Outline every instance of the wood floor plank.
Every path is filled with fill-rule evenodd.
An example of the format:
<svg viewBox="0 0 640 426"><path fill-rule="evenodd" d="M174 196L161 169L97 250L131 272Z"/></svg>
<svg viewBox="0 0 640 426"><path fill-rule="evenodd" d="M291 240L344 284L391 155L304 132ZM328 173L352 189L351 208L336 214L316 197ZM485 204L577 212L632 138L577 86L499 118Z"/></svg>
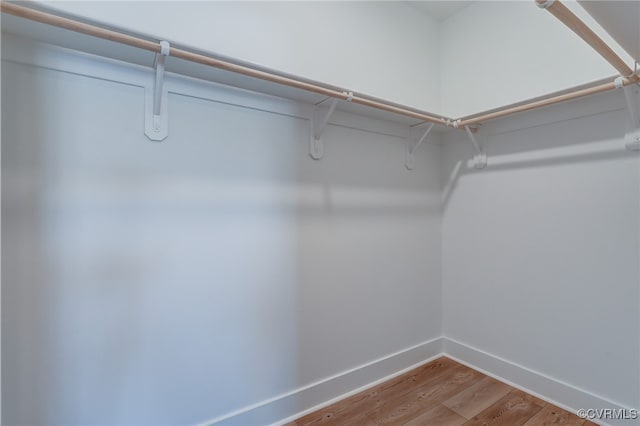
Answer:
<svg viewBox="0 0 640 426"><path fill-rule="evenodd" d="M329 426L338 418L345 422L352 418L360 418L361 414L376 408L386 401L402 396L426 381L438 380L440 376L458 366L459 364L447 358L440 358L390 380L317 411L309 414L297 420L298 426L314 426L318 425Z"/></svg>
<svg viewBox="0 0 640 426"><path fill-rule="evenodd" d="M520 426L524 424L542 409L547 404L541 405L539 399L519 391L512 391L463 425L466 426Z"/></svg>
<svg viewBox="0 0 640 426"><path fill-rule="evenodd" d="M444 377L436 381L425 384L408 393L402 397L386 402L374 410L371 411L367 414L379 425L403 425L412 419L425 413L447 399L482 379L484 375L465 366L460 365L456 367Z"/></svg>
<svg viewBox="0 0 640 426"><path fill-rule="evenodd" d="M523 391L518 389L514 389L511 393L514 395L521 396L519 397L525 398L534 403L543 407L549 405L547 402Z"/></svg>
<svg viewBox="0 0 640 426"><path fill-rule="evenodd" d="M351 413L350 415L346 416L339 415L335 416L328 416L320 423L312 423L315 424L320 424L323 426L377 426L374 420L369 418L365 412L361 412L357 413Z"/></svg>
<svg viewBox="0 0 640 426"><path fill-rule="evenodd" d="M467 419L446 407L440 404L439 403L436 407L419 416L418 416L403 424L406 426L423 426L427 425L450 426L459 426L466 422Z"/></svg>
<svg viewBox="0 0 640 426"><path fill-rule="evenodd" d="M490 406L510 392L515 389L490 377L485 377L477 383L468 388L442 403L442 404L467 419L471 419L482 411Z"/></svg>
<svg viewBox="0 0 640 426"><path fill-rule="evenodd" d="M492 379L481 373L447 358L443 357L336 403L291 422L286 426L379 426L383 425L400 426L530 426L567 425L596 426L593 422L580 420L574 415L533 396ZM509 392L496 400L505 390Z"/></svg>
<svg viewBox="0 0 640 426"><path fill-rule="evenodd" d="M549 404L541 410L522 426L536 426L559 425L567 425L576 426L585 424L585 419L582 419L576 415L560 408Z"/></svg>

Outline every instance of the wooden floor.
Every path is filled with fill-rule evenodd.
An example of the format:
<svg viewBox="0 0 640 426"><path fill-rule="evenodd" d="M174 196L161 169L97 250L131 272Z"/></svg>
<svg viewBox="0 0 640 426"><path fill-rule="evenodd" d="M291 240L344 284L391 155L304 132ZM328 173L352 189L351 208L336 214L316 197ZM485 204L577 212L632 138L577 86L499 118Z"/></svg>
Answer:
<svg viewBox="0 0 640 426"><path fill-rule="evenodd" d="M496 380L447 358L443 357L381 384L303 417L287 425L292 426L322 425L359 426L396 425L422 426L427 425L450 426L496 426L589 425L595 424Z"/></svg>

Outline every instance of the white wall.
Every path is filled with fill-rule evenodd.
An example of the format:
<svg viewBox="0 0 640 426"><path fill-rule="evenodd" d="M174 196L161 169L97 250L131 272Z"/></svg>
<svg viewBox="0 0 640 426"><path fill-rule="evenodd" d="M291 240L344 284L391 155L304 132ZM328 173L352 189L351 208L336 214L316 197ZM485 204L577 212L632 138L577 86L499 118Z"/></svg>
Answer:
<svg viewBox="0 0 640 426"><path fill-rule="evenodd" d="M481 171L467 168L466 160L472 157L474 151L463 132L450 133L443 142L443 168L445 187L443 213L443 327L445 337L516 366L523 367L554 381L563 383L622 406L637 408L640 398L640 313L638 309L640 274L640 157L624 149L624 136L627 118L622 94L617 92L497 121L482 128L481 137L489 157L489 167ZM570 394L560 392L556 400L571 407Z"/></svg>
<svg viewBox="0 0 640 426"><path fill-rule="evenodd" d="M441 105L438 112L446 116L461 117L519 102L601 79L617 75L617 71L602 58L587 44L550 13L537 7L532 1L478 1L463 9L442 23L440 36L442 41L440 61L441 79ZM566 5L605 40L632 67L633 61L576 2L566 1Z"/></svg>
<svg viewBox="0 0 640 426"><path fill-rule="evenodd" d="M164 1L160 2L111 2L97 1L75 2L41 2L60 11L158 38L165 38L174 43L247 61L263 66L430 111L438 110L439 103L439 65L437 60L440 46L438 22L403 2L282 2L278 1L256 2L213 1L209 2Z"/></svg>
<svg viewBox="0 0 640 426"><path fill-rule="evenodd" d="M2 155L3 225L2 354L3 422L11 424L173 424L205 421L284 394L329 377L438 337L441 332L461 343L625 406L638 406L638 295L640 243L640 169L638 157L623 150L624 113L619 92L494 122L481 130L489 139L490 168L479 173L463 167L472 152L464 133L451 131L444 146L421 146L416 171L404 170L404 127L339 113L327 132L326 158L316 163L307 156L309 106L170 77L170 138L155 144L143 137L143 86L151 83L150 72L68 57L3 37L3 55L62 68L80 75L3 61ZM301 397L284 410L274 410L265 418L276 419L311 405ZM440 223L440 161L445 184L444 223ZM382 376L363 368L359 380L363 384ZM343 392L329 380L325 400ZM441 294L441 229L445 293ZM394 364L389 373L411 364Z"/></svg>
<svg viewBox="0 0 640 426"><path fill-rule="evenodd" d="M441 331L439 146L421 146L414 172L404 168L404 140L408 127L387 123L339 114L335 117L351 127L330 125L326 133L326 158L316 162L307 155L310 107L174 77L168 78L170 137L162 143L148 141L143 134L144 87L152 78L148 71L73 57L3 37L2 90L2 171L3 241L2 302L3 424L194 424L233 412L440 336ZM300 399L284 411L273 411L255 423L263 424L310 407ZM70 73L11 62L6 57L33 60ZM381 377L362 371L359 386ZM344 391L329 387L320 402ZM415 362L389 365L388 375Z"/></svg>

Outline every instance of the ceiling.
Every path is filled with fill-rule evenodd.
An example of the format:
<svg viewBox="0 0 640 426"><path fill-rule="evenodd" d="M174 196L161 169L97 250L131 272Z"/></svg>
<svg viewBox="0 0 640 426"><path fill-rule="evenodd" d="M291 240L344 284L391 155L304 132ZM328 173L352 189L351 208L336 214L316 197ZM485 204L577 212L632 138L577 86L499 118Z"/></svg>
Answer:
<svg viewBox="0 0 640 426"><path fill-rule="evenodd" d="M423 11L427 14L439 21L443 21L445 20L462 9L474 2L470 1L460 1L455 0L451 1L408 1L411 5Z"/></svg>

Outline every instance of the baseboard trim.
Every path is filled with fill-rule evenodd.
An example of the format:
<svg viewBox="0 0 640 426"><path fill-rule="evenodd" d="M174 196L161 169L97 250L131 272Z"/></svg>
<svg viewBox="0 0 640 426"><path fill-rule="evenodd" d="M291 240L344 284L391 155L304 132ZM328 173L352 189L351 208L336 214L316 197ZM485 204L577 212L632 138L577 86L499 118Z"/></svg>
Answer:
<svg viewBox="0 0 640 426"><path fill-rule="evenodd" d="M201 426L262 425L268 424L280 425L319 409L397 376L428 362L442 355L443 342L441 336L380 358L273 398L248 406L236 411L202 423Z"/></svg>
<svg viewBox="0 0 640 426"><path fill-rule="evenodd" d="M550 403L574 413L581 408L590 408L620 410L630 409L610 400L494 355L447 337L439 337L388 355L278 396L243 408L203 423L199 426L262 425L280 426L395 377L442 356L449 358ZM608 423L597 419L591 419L594 423L606 426L629 426L629 420L608 420Z"/></svg>
<svg viewBox="0 0 640 426"><path fill-rule="evenodd" d="M443 336L444 355L454 360L550 403L574 413L579 409L598 408L620 410L629 408L574 386L550 377L543 374L449 338ZM611 425L630 425L629 420L609 420L609 424L596 419L590 419L595 423L606 426Z"/></svg>

